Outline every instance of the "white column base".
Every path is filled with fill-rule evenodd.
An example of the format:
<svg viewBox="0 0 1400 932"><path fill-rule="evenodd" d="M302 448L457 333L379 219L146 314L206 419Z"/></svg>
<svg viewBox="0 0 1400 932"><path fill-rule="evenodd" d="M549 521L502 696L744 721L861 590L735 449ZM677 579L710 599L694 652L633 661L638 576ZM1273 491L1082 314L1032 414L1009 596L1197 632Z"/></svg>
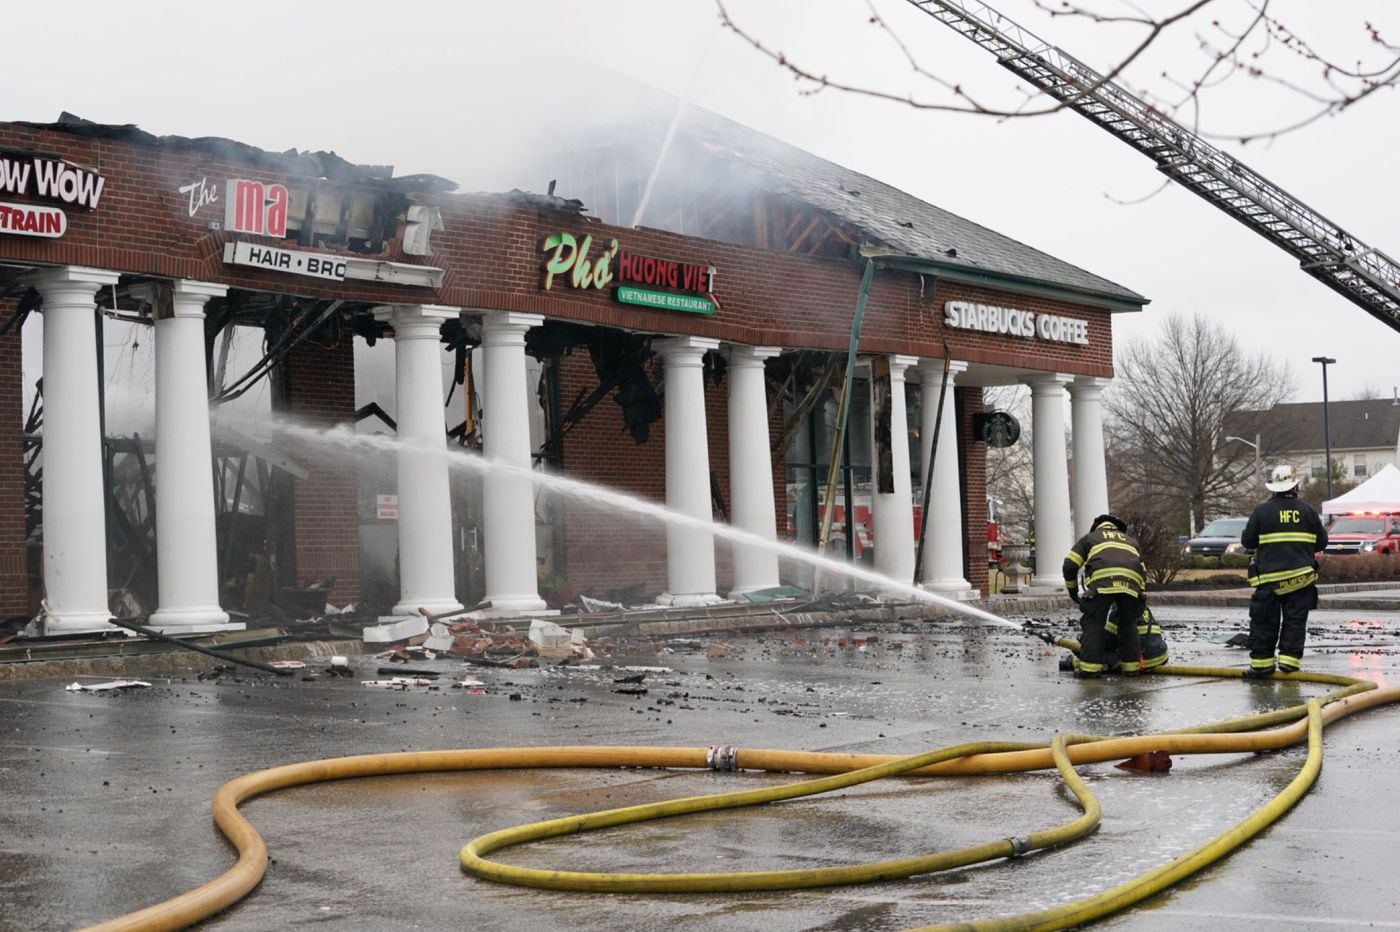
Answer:
<svg viewBox="0 0 1400 932"><path fill-rule="evenodd" d="M775 583L771 585L757 585L731 589L725 597L725 600L734 602L741 601L745 601L745 597L747 593L762 591L773 588L778 588L783 584L779 583Z"/></svg>
<svg viewBox="0 0 1400 932"><path fill-rule="evenodd" d="M397 603L391 610L391 616L396 618L409 617L422 617L421 609L425 610L432 615L437 615L461 611L464 607L461 603L454 600L430 600L426 600Z"/></svg>
<svg viewBox="0 0 1400 932"><path fill-rule="evenodd" d="M197 630L201 632L213 630L243 630L247 626L241 623L231 626L228 614L216 606L197 606L169 609L160 609L150 615L146 626L159 630L163 633L180 633Z"/></svg>
<svg viewBox="0 0 1400 932"><path fill-rule="evenodd" d="M980 591L973 588L966 581L955 581L950 583L942 582L925 583L919 587L924 590L956 601L972 601L980 599Z"/></svg>
<svg viewBox="0 0 1400 932"><path fill-rule="evenodd" d="M246 630L246 624L242 622L229 622L221 624L186 624L172 626L168 625L163 626L153 624L147 626L165 635L174 636L200 634L207 634Z"/></svg>
<svg viewBox="0 0 1400 932"><path fill-rule="evenodd" d="M488 606L485 610L503 617L510 615L520 615L524 614L537 615L558 615L559 611L549 609L545 600L536 596L494 596L484 600Z"/></svg>
<svg viewBox="0 0 1400 932"><path fill-rule="evenodd" d="M89 633L108 633L125 630L108 623L108 619L113 616L108 612L92 612L68 611L61 614L49 614L42 616L39 625L39 636L69 635Z"/></svg>
<svg viewBox="0 0 1400 932"><path fill-rule="evenodd" d="M714 593L700 593L675 595L668 593L663 593L655 599L658 605L676 608L689 608L706 607L726 603L725 599Z"/></svg>
<svg viewBox="0 0 1400 932"><path fill-rule="evenodd" d="M540 602L540 607L516 607L500 605L494 602L486 607L474 610L463 617L467 619L476 620L560 617L561 612L556 609L550 609L543 607L544 603Z"/></svg>

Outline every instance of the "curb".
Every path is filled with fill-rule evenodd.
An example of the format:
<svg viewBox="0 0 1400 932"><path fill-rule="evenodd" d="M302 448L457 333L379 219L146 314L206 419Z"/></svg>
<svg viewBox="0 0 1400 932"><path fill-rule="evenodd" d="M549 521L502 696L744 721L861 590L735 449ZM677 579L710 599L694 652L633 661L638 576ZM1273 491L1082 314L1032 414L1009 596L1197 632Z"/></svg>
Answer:
<svg viewBox="0 0 1400 932"><path fill-rule="evenodd" d="M107 677L121 677L163 675L175 676L208 672L221 664L217 659L186 650L172 648L169 652L145 654L137 656L115 656L52 660L18 661L0 664L0 683L43 678L68 678L88 676ZM302 641L252 648L221 647L224 652L266 663L277 660L296 660L309 661L337 655L359 655L367 652L367 646L356 640ZM270 677L267 673L240 667L238 675L249 677Z"/></svg>

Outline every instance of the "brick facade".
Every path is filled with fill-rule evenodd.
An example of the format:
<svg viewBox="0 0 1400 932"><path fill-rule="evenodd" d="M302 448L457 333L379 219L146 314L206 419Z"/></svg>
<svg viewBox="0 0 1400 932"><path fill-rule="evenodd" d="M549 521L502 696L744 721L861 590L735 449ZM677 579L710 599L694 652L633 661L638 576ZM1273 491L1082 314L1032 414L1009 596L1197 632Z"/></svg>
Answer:
<svg viewBox="0 0 1400 932"><path fill-rule="evenodd" d="M576 591L595 596L622 595L654 596L664 589L666 581L665 529L656 521L616 512L612 507L569 500L562 509L565 541L565 569L570 586ZM637 444L625 429L619 407L610 396L597 404L564 438L561 466L573 478L622 490L657 503L664 503L664 422L652 423L647 443ZM578 350L560 358L560 398L571 399L598 386L597 375L586 351ZM659 361L653 361L651 374L654 381Z"/></svg>
<svg viewBox="0 0 1400 932"><path fill-rule="evenodd" d="M964 506L966 578L974 588L984 595L989 594L989 575L987 539L986 444L973 431L973 419L984 410L982 388L954 388L954 397L958 429L958 458Z"/></svg>
<svg viewBox="0 0 1400 932"><path fill-rule="evenodd" d="M133 275L218 282L243 290L383 304L432 303L463 308L519 311L639 333L709 337L734 343L844 352L863 269L858 261L811 257L687 237L650 229L615 228L527 197L412 193L408 200L440 209L444 227L433 234L431 257L405 256L400 239L391 239L377 259L442 268L446 274L439 289L360 280L333 281L223 263L226 242L296 245L222 230L223 202L191 212L181 184L239 177L331 191L341 183L279 173L296 167L274 156L237 162L234 147L107 138L16 124L0 124L0 150L52 153L102 173L107 183L97 210L68 206L68 231L58 239L0 235L0 260L13 264L94 266ZM1059 300L883 268L873 280L860 344L862 354L900 353L940 359L947 347L953 358L976 364L1104 377L1112 375L1111 315L1102 299ZM618 304L606 289L574 289L561 279L544 291L542 238L560 231L591 240L595 259L614 237L636 254L716 267L714 315L671 313ZM334 604L359 599L356 477L353 454L317 449L303 454L314 477L297 484L289 506L295 538L280 549L283 584L335 578ZM572 585L597 592L637 585L656 592L665 582L664 531L571 503L563 544ZM605 399L564 439L562 464L566 473L664 502L664 422L654 423L649 442L640 446L624 431L616 404ZM345 334L306 342L294 350L282 376L281 404L305 421L326 425L348 421L355 407L352 339ZM944 328L943 307L948 300L966 300L1086 320L1088 346ZM0 608L22 602L24 568L22 494L17 429L0 427ZM969 558L968 579L985 592L985 449L971 437L971 416L981 408L981 389L959 388L956 396ZM729 505L727 384L706 382L710 467L724 502ZM0 424L18 424L17 338L13 347L0 344ZM561 360L559 395L566 403L597 382L587 353L576 350ZM780 536L786 528L786 473L780 460L773 476ZM728 542L716 541L717 583L723 593L732 578ZM780 406L769 413L774 441L780 431Z"/></svg>
<svg viewBox="0 0 1400 932"><path fill-rule="evenodd" d="M296 462L311 473L307 479L297 480L292 488L295 568L290 577L297 585L335 578L329 601L336 606L358 601L360 596L358 486L355 451L299 441L293 443ZM285 411L304 427L324 428L353 423L355 395L353 340L349 329L327 327L292 349L285 365Z"/></svg>
<svg viewBox="0 0 1400 932"><path fill-rule="evenodd" d="M0 338L0 621L13 616L29 614L27 543L25 537L23 430L23 390L20 329L17 325ZM15 313L15 301L0 302L0 325Z"/></svg>

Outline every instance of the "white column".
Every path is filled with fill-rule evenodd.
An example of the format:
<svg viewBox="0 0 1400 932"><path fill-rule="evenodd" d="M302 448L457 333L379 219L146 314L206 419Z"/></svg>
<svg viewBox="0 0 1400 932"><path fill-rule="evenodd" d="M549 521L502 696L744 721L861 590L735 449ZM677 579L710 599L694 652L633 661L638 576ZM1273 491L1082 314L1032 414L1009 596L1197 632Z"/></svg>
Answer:
<svg viewBox="0 0 1400 932"><path fill-rule="evenodd" d="M728 349L728 424L732 522L734 526L769 540L776 541L776 520L764 361L781 353L779 348L732 345ZM731 599L748 592L780 586L778 557L774 551L735 542L733 547L734 587L730 594Z"/></svg>
<svg viewBox="0 0 1400 932"><path fill-rule="evenodd" d="M397 455L398 529L400 576L400 601L392 608L392 614L417 616L423 608L433 615L462 609L455 596L451 507L444 420L440 331L443 321L459 316L458 308L433 305L399 305L376 308L375 318L392 323L395 347L397 439L401 445Z"/></svg>
<svg viewBox="0 0 1400 932"><path fill-rule="evenodd" d="M1074 541L1070 510L1064 411L1064 387L1073 377L1065 374L1046 374L1026 379L1032 390L1033 485L1036 569L1031 586L1062 589L1064 584L1060 572L1062 561Z"/></svg>
<svg viewBox="0 0 1400 932"><path fill-rule="evenodd" d="M224 296L227 286L202 282L175 281L170 316L159 316L155 322L156 410L156 531L159 609L150 616L150 625L168 633L244 629L244 623L229 624L228 614L220 608L216 532L204 333L205 304L209 298Z"/></svg>
<svg viewBox="0 0 1400 932"><path fill-rule="evenodd" d="M702 364L705 352L719 348L718 340L690 337L677 337L653 343L653 348L663 360L664 378L665 471L666 503L670 510L705 521L711 521L710 468ZM663 604L691 607L723 601L716 595L713 534L705 529L667 524L668 591L657 600Z"/></svg>
<svg viewBox="0 0 1400 932"><path fill-rule="evenodd" d="M511 612L537 612L548 607L538 593L538 574L534 484L528 476L488 470L483 480L483 517L486 600L496 610ZM542 324L543 316L510 312L488 312L482 315L483 383L483 453L487 459L528 471L532 466L529 418L530 395L525 352L525 335L529 328Z"/></svg>
<svg viewBox="0 0 1400 932"><path fill-rule="evenodd" d="M1088 532L1094 516L1109 512L1103 424L1102 391L1111 383L1110 378L1076 377L1069 387L1071 396L1074 534L1079 535Z"/></svg>
<svg viewBox="0 0 1400 932"><path fill-rule="evenodd" d="M30 280L43 296L44 335L43 340L44 403L42 504L45 611L41 625L44 635L116 630L108 624L105 514L96 351L95 293L119 280L118 272L70 266L37 274Z"/></svg>
<svg viewBox="0 0 1400 932"><path fill-rule="evenodd" d="M874 570L906 585L912 584L915 562L912 492L908 446L908 426L905 393L905 371L918 362L917 357L901 355L888 356L890 372L890 434L889 441L892 457L893 493L877 493L876 463L872 462L871 510L873 535L875 546ZM871 395L872 461L877 450L874 396L875 379L871 377Z"/></svg>
<svg viewBox="0 0 1400 932"><path fill-rule="evenodd" d="M938 415L938 405L943 376L943 360L923 360L918 367L921 385L921 449L926 478L929 467L933 469L928 501L923 504L923 521L929 524L925 532L922 573L922 588L966 599L976 598L977 593L964 576L965 539L963 532L963 506L957 452L958 435L954 399L954 383L956 375L967 370L967 362L950 362L937 448L930 456Z"/></svg>

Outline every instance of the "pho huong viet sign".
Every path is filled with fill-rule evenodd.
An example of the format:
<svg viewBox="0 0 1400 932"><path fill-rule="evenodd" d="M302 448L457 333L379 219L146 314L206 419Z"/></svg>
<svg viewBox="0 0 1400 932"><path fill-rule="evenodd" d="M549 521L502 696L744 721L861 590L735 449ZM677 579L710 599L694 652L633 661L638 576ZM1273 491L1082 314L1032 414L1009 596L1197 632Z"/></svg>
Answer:
<svg viewBox="0 0 1400 932"><path fill-rule="evenodd" d="M704 314L714 314L718 305L712 294L715 269L709 266L641 255L622 248L616 238L596 257L592 257L592 236L586 236L580 241L570 233L549 234L541 243L541 251L545 254L543 290L551 290L559 281L579 290L605 290L616 282L613 297L621 303L655 309Z"/></svg>

